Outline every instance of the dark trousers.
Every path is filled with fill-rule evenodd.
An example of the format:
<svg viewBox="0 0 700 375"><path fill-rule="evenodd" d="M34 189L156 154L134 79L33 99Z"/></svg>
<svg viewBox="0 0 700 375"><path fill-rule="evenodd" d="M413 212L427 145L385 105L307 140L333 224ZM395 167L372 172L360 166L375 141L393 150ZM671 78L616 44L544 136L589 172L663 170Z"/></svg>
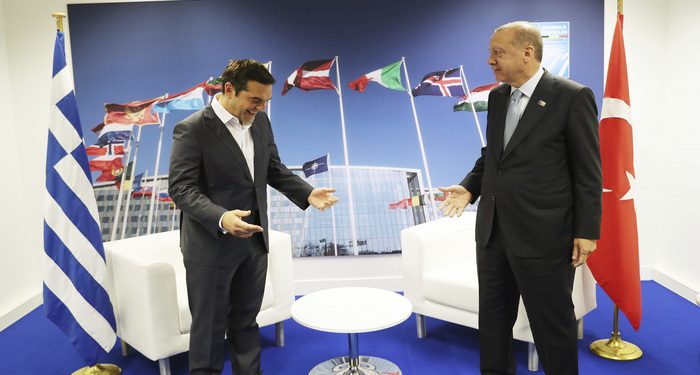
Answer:
<svg viewBox="0 0 700 375"><path fill-rule="evenodd" d="M477 246L477 263L479 282L479 318L480 366L482 374L515 374L512 329L517 317L519 301L521 294L526 309L538 354L547 375L578 375L577 328L571 295L575 270L570 263L570 252L563 248L560 257L546 258L527 258L513 256L511 246L517 246L517 243L507 244L496 217L494 219L491 237L486 247Z"/></svg>
<svg viewBox="0 0 700 375"><path fill-rule="evenodd" d="M223 370L225 345L224 340L228 345L232 362L232 374L237 375L252 375L261 373L260 366L260 356L261 348L259 330L256 318L262 304L267 268L267 253L261 239L255 235L250 241L250 247L230 249L240 255L234 264L224 264L216 266L205 266L185 261L187 290L192 318L190 334L189 366L191 374L219 374Z"/></svg>

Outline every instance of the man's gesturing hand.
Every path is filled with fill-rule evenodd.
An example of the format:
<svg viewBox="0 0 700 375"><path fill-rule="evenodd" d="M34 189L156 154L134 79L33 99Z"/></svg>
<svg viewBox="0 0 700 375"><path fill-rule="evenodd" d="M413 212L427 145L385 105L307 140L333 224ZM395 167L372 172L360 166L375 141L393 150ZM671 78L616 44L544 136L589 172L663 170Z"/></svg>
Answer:
<svg viewBox="0 0 700 375"><path fill-rule="evenodd" d="M229 234L243 238L250 238L253 234L264 231L261 226L250 224L241 219L248 216L252 213L250 210L245 211L239 210L232 210L225 213L222 219L222 228Z"/></svg>
<svg viewBox="0 0 700 375"><path fill-rule="evenodd" d="M338 198L331 194L337 190L333 188L315 188L311 193L307 199L309 203L314 207L322 211L327 208L329 208L338 202Z"/></svg>
<svg viewBox="0 0 700 375"><path fill-rule="evenodd" d="M454 185L447 187L440 187L437 189L446 194L446 199L441 203L439 207L443 214L448 217L452 217L455 215L460 216L472 198L472 194L467 189L460 185Z"/></svg>

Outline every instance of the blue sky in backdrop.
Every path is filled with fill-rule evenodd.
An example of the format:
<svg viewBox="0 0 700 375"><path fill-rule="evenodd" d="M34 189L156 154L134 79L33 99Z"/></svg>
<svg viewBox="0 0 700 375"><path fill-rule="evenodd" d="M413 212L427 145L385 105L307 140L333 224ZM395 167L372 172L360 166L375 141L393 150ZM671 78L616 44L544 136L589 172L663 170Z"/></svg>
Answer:
<svg viewBox="0 0 700 375"><path fill-rule="evenodd" d="M470 88L495 82L486 63L488 40L496 26L515 20L542 22L570 21L570 77L592 88L600 106L603 89L603 0L546 0L534 1L500 0L485 1L459 0L407 1L393 0L363 0L336 2L313 0L293 1L203 0L130 3L68 4L69 23L77 100L87 145L97 140L89 129L103 120L105 103L124 103L182 91L222 72L229 58L252 58L263 62L272 61L272 73L276 78L271 105L272 124L282 160L287 164L297 166L330 152L332 165L344 163L338 94L331 90L305 92L294 88L284 97L280 95L283 83L290 73L306 61L339 57L350 165L401 167L423 169L410 102L406 93L386 89L372 82L363 94L350 90L346 84L365 74L406 57L409 78L414 87L427 72L463 66ZM471 168L481 146L471 112L452 112L452 106L458 99L420 96L415 99L432 180L435 187L459 182ZM136 172L147 170L153 175L158 137L158 126L144 127ZM167 114L159 173L167 174L173 125L193 112L178 111ZM486 127L485 112L479 114L482 127ZM336 80L334 67L331 78Z"/></svg>

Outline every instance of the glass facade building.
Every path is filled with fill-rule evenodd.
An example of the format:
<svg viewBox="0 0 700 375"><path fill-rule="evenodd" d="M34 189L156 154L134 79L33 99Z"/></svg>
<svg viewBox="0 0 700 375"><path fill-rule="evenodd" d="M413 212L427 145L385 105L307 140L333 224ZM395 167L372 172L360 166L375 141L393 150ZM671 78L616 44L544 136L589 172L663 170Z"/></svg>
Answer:
<svg viewBox="0 0 700 375"><path fill-rule="evenodd" d="M400 237L401 230L435 218L423 184L420 169L352 166L348 170L343 166L331 166L329 171L310 176L304 180L316 187L334 187L339 201L333 208L322 211L311 208L303 211L274 189L268 187L268 210L270 229L291 234L294 257L394 254L401 252ZM128 238L146 234L151 198L150 193L132 193L131 199L123 195L115 239ZM110 240L114 225L118 192L113 183L94 186L100 218L103 242ZM151 233L180 229L180 210L166 198L156 196ZM158 192L167 192L168 184L167 176L143 178L141 185L146 189ZM351 176L353 209L350 209L350 198L347 187L347 171ZM304 174L300 167L289 167L293 172L303 178ZM124 214L128 203L127 223L124 229ZM472 210L476 207L470 205L467 210Z"/></svg>
<svg viewBox="0 0 700 375"><path fill-rule="evenodd" d="M147 234L148 215L151 207L151 193L135 192L130 198L125 192L122 197L121 206L115 239L128 238ZM155 202L151 227L151 233L155 233L172 230L179 229L179 221L180 211L165 197L159 196L158 192L167 192L168 182L167 176L157 176L155 180L155 188L151 190L156 192ZM119 192L113 183L95 185L94 188L100 220L101 232L103 241L109 241L114 225ZM143 179L141 185L147 189L154 186L154 180L151 176ZM123 228L127 202L129 208L127 214L126 226Z"/></svg>
<svg viewBox="0 0 700 375"><path fill-rule="evenodd" d="M427 212L421 192L426 191L422 187L420 171L415 169L376 167L349 167L353 205L352 215L350 208L350 200L347 187L347 172L345 166L332 166L329 171L305 178L314 187L332 187L338 190L335 194L340 200L333 208L322 212L312 208L302 211L280 193L269 187L269 203L270 229L289 233L292 237L294 257L325 256L333 256L400 253L400 233L402 229L425 222ZM296 173L303 177L303 172L298 168L290 168ZM396 206L402 199L414 202ZM353 238L352 222L354 218L355 238Z"/></svg>

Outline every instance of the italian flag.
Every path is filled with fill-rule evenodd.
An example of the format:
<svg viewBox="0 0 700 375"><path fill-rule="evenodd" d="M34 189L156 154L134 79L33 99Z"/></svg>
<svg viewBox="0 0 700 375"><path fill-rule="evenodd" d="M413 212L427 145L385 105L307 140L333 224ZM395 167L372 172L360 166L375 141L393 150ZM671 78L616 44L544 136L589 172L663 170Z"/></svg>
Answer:
<svg viewBox="0 0 700 375"><path fill-rule="evenodd" d="M478 112L485 111L488 109L488 97L491 90L499 86L499 82L491 84L480 86L471 91L469 97L462 97L458 103L453 106L453 111L473 111L474 109Z"/></svg>
<svg viewBox="0 0 700 375"><path fill-rule="evenodd" d="M400 72L402 61L397 62L392 64L371 72L349 83L350 88L363 93L370 80L390 89L406 91L401 82L401 70Z"/></svg>

